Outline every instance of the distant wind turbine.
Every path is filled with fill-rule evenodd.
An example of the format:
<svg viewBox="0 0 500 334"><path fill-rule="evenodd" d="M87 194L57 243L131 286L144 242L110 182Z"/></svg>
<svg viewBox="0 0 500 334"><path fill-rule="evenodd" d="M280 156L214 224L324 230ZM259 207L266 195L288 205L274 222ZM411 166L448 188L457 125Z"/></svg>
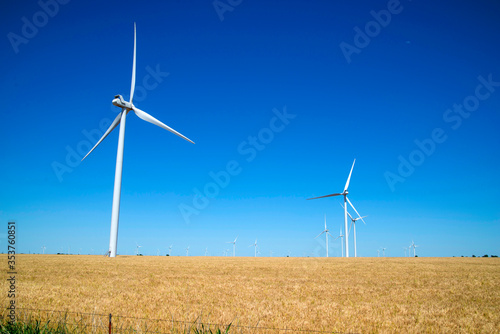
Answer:
<svg viewBox="0 0 500 334"><path fill-rule="evenodd" d="M190 246L189 245L186 249L186 256L189 256L189 250Z"/></svg>
<svg viewBox="0 0 500 334"><path fill-rule="evenodd" d="M317 238L324 233L325 233L326 239L326 257L329 257L328 250L328 235L332 236L331 235L327 227L326 220L326 213L325 215L325 228L320 234L315 237L315 239Z"/></svg>
<svg viewBox="0 0 500 334"><path fill-rule="evenodd" d="M257 255L257 239L256 239L254 244L253 244L248 247L255 247L254 252L254 257L258 256Z"/></svg>
<svg viewBox="0 0 500 334"><path fill-rule="evenodd" d="M377 255L379 258L380 254L380 249L377 249Z"/></svg>
<svg viewBox="0 0 500 334"><path fill-rule="evenodd" d="M143 247L141 246L136 243L136 255L139 255L139 248Z"/></svg>
<svg viewBox="0 0 500 334"><path fill-rule="evenodd" d="M47 246L43 246L41 247L42 251L42 254L44 254L46 247Z"/></svg>
<svg viewBox="0 0 500 334"><path fill-rule="evenodd" d="M343 248L344 246L343 240L344 236L342 233L342 227L340 227L339 236L336 236L338 237L333 240L338 240L336 239L341 238L341 253L343 258L344 256Z"/></svg>
<svg viewBox="0 0 500 334"><path fill-rule="evenodd" d="M170 245L169 248L169 250L168 255L171 256L171 250L173 246L174 245Z"/></svg>
<svg viewBox="0 0 500 334"><path fill-rule="evenodd" d="M363 219L364 218L368 217L366 216L355 218L353 218L347 210L347 213L348 215L351 220L353 226L354 244L354 256L357 257L356 237L356 224L355 224L357 220L361 220L366 226L366 224ZM342 204L340 202L340 205L344 208Z"/></svg>
<svg viewBox="0 0 500 334"><path fill-rule="evenodd" d="M133 101L136 77L136 27L134 22L134 42L133 57L132 76L130 96L130 102L125 101L121 95L116 95L112 102L116 106L122 109L105 133L90 151L85 156L82 161L120 124L116 164L115 175L112 210L109 252L109 257L116 257L117 251L118 228L120 204L121 186L123 163L124 140L126 119L127 114L132 110L140 118L145 121L149 122L162 128L194 144L195 143L175 130L171 128L147 113L135 107Z"/></svg>
<svg viewBox="0 0 500 334"><path fill-rule="evenodd" d="M384 258L385 256L385 250L388 248L382 248L383 256Z"/></svg>
<svg viewBox="0 0 500 334"><path fill-rule="evenodd" d="M407 255L407 247L403 247L405 254L405 258Z"/></svg>
<svg viewBox="0 0 500 334"><path fill-rule="evenodd" d="M413 240L412 241L412 245L411 243L410 248L413 248L414 256L415 258L416 256L416 247L420 247L419 246L415 244Z"/></svg>
<svg viewBox="0 0 500 334"><path fill-rule="evenodd" d="M209 255L208 254L208 248L206 248L205 252L205 256Z"/></svg>
<svg viewBox="0 0 500 334"><path fill-rule="evenodd" d="M233 244L233 257L235 257L235 246L238 236L237 236L235 240L231 242L225 242L228 243Z"/></svg>
<svg viewBox="0 0 500 334"><path fill-rule="evenodd" d="M342 193L337 193L316 197L307 199L309 200L323 198L336 196L340 196L340 195L344 196L344 219L345 235L346 233L345 239L346 257L349 257L348 234L347 210L347 205L346 207L347 201L356 213L360 216L359 214L353 205L350 201L347 196L348 194L348 189L353 169L355 162L355 158L348 177L348 178L343 191Z"/></svg>

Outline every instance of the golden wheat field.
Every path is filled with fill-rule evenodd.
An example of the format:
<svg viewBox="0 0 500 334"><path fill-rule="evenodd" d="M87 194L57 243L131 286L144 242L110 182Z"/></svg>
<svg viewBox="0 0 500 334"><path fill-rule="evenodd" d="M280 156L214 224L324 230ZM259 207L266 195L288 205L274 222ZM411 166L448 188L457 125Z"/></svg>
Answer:
<svg viewBox="0 0 500 334"><path fill-rule="evenodd" d="M122 315L142 318L179 320L261 327L303 329L334 332L377 333L500 333L500 260L496 258L268 258L120 256L116 258L97 256L61 255L18 255L17 260L17 305L21 308ZM1 296L4 306L8 301L5 292ZM8 290L6 279L2 281L4 291Z"/></svg>

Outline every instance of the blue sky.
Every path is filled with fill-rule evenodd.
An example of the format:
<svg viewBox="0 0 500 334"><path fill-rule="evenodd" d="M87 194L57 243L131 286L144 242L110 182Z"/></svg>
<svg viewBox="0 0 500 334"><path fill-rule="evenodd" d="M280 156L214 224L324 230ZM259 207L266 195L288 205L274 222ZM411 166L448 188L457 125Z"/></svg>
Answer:
<svg viewBox="0 0 500 334"><path fill-rule="evenodd" d="M140 1L7 1L0 15L2 36L0 90L2 94L0 176L0 219L5 225L0 244L6 250L6 222L17 221L19 252L39 252L45 244L46 252L103 253L108 247L118 130L114 130L84 162L78 162L120 110L110 103L115 93L129 98L133 42L133 22L137 23L137 87L134 104L196 142L195 146L129 113L126 127L118 254L133 254L138 242L144 254L166 253L172 243L172 255L184 255L188 245L191 255L222 255L237 235L236 255L253 256L251 245L257 238L261 256L325 256L324 240L313 238L322 231L324 214L332 234L336 236L344 220L338 197L309 201L305 199L342 191L354 158L356 159L348 196L367 222L357 226L357 256L377 256L377 250L385 246L387 256L404 256L404 249L414 239L419 256L447 256L500 254L499 166L500 74L498 38L500 5L492 1L461 2L407 1L169 1L145 2ZM339 240L330 242L330 256L341 256ZM227 176L215 184L212 175Z"/></svg>

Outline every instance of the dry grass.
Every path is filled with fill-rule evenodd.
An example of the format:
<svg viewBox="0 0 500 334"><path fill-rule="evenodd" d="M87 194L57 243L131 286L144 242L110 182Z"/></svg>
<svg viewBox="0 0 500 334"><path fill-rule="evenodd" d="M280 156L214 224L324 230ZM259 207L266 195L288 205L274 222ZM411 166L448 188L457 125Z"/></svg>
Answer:
<svg viewBox="0 0 500 334"><path fill-rule="evenodd" d="M236 323L240 325L303 329L345 332L381 333L500 333L500 260L495 258L242 258L216 257L150 257L120 256L114 259L97 256L33 255L18 255L18 307L122 315L144 318L185 320L218 323ZM6 293L2 293L0 299L4 306L7 302ZM3 291L7 291L7 282L2 279Z"/></svg>

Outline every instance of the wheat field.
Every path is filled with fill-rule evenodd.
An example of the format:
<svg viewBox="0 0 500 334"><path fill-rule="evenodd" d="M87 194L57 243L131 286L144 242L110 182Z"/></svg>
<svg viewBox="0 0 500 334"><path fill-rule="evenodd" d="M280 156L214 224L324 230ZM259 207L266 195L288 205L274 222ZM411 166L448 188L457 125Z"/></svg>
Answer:
<svg viewBox="0 0 500 334"><path fill-rule="evenodd" d="M500 333L500 261L496 258L266 258L119 256L115 258L79 255L17 255L17 308L108 314L154 319L168 319L248 326L301 329L334 332L379 333ZM2 303L7 304L8 282L3 280Z"/></svg>

